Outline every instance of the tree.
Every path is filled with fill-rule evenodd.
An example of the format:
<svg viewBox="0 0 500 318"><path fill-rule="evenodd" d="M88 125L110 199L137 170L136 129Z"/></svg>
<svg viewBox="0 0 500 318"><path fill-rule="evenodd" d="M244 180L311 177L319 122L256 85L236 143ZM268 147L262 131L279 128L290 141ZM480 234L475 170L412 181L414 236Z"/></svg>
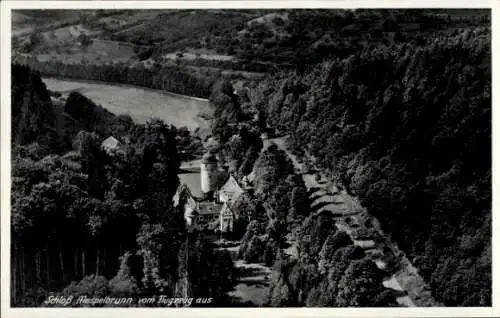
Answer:
<svg viewBox="0 0 500 318"><path fill-rule="evenodd" d="M453 258L465 250L471 266L478 261L478 256L489 248L488 239L481 235L472 239L473 233L485 233L477 220L488 220L491 213L490 201L491 101L489 28L485 26L475 30L480 39L474 45L471 36L472 22L469 29L459 32L444 30L441 38L432 43L404 31L405 19L416 19L428 33L432 18L426 14L415 15L391 12L369 17L378 25L406 36L395 40L408 43L383 43L384 39L351 54L348 58L332 58L300 72L289 71L273 77L252 90L255 102L266 115L266 125L277 129L290 136L290 147L314 157L318 168L329 173L350 192L356 195L367 210L379 219L383 226L406 253L419 260L419 273L430 285L432 297L423 296L431 302L433 297L447 304L461 304L472 299L460 288L447 288L445 281L457 286L466 281L470 291L474 288L467 269L454 263ZM282 183L279 171L260 165L266 155L265 151L256 164L255 193L266 200L275 185L274 180ZM356 11L341 19L342 32L354 34L366 14L372 13ZM305 231L300 247L301 255L308 256L310 249L318 251L309 232ZM295 41L301 40L300 27L306 24L302 17L290 17L297 20L297 26L289 26ZM479 290L473 293L479 303L484 303ZM479 184L489 184L478 192ZM453 132L449 127L457 127Z"/></svg>
<svg viewBox="0 0 500 318"><path fill-rule="evenodd" d="M132 270L130 265L130 261L132 254L127 251L120 258L120 267L117 274L109 281L109 285L110 293L115 296L120 297L132 297L139 293L139 288L136 279L132 275Z"/></svg>
<svg viewBox="0 0 500 318"><path fill-rule="evenodd" d="M77 282L73 282L65 288L61 293L62 296L72 296L74 299L83 296L90 298L104 298L108 293L108 282L106 278L102 276L93 275L89 275L84 277L81 281ZM80 303L78 304L72 304L73 306L88 307L102 307L104 304Z"/></svg>
<svg viewBox="0 0 500 318"><path fill-rule="evenodd" d="M273 271L271 276L270 291L270 297L269 304L274 307L291 306L298 306L297 298L292 288L290 281L290 274L292 269L296 263L296 260L292 260L284 258L282 254L278 254L278 258L273 266Z"/></svg>
<svg viewBox="0 0 500 318"><path fill-rule="evenodd" d="M343 307L364 307L377 305L380 306L386 306L389 304L382 304L377 302L381 299L377 298L383 291L382 281L383 277L381 273L373 262L365 259L366 260L354 261L350 264L339 283L339 290L336 301L338 306Z"/></svg>
<svg viewBox="0 0 500 318"><path fill-rule="evenodd" d="M243 258L246 262L251 263L258 263L263 261L263 257L266 246L266 243L261 237L254 235L250 240L248 244L246 250L244 255L243 253Z"/></svg>
<svg viewBox="0 0 500 318"><path fill-rule="evenodd" d="M238 132L238 124L243 119L243 115L240 104L236 95L234 94L232 86L228 80L223 80L214 85L213 91L210 97L210 103L214 109L212 125L212 132L217 140L222 144L228 141L230 137Z"/></svg>
<svg viewBox="0 0 500 318"><path fill-rule="evenodd" d="M283 182L289 174L294 174L293 165L287 155L275 145L271 145L266 151L262 152L255 164L255 172L254 187L256 196L260 197L264 201L276 186Z"/></svg>
<svg viewBox="0 0 500 318"><path fill-rule="evenodd" d="M160 120L155 119L146 124L142 166L144 177L147 204L150 208L148 212L148 217L154 219L162 219L172 207L172 200L179 183L177 173L180 166L180 160L177 151L177 145L174 133Z"/></svg>
<svg viewBox="0 0 500 318"><path fill-rule="evenodd" d="M319 259L318 266L321 273L327 273L332 264L333 257L335 256L335 252L342 248L352 245L353 243L349 235L343 231L338 231L336 232L332 232L325 241L319 254Z"/></svg>
<svg viewBox="0 0 500 318"><path fill-rule="evenodd" d="M83 48L87 48L89 46L93 43L93 41L89 35L85 34L81 34L78 39L79 39L80 43Z"/></svg>
<svg viewBox="0 0 500 318"><path fill-rule="evenodd" d="M34 31L36 32L32 32L29 37L30 43L30 47L29 51L31 51L37 47L38 45L42 44L44 39L42 33L38 31Z"/></svg>
<svg viewBox="0 0 500 318"><path fill-rule="evenodd" d="M168 244L165 238L165 229L159 224L143 224L137 236L137 243L139 247L137 254L143 258L143 274L142 283L147 294L154 294L155 292L159 292L163 293L169 291L169 283L168 276L173 275L173 271L176 265L171 263L167 264L162 263L162 256L167 253L166 249Z"/></svg>
<svg viewBox="0 0 500 318"><path fill-rule="evenodd" d="M124 137L130 135L131 131L134 127L135 125L130 115L125 115L121 114L113 118L110 130L114 136L119 137Z"/></svg>
<svg viewBox="0 0 500 318"><path fill-rule="evenodd" d="M12 143L20 145L24 145L36 142L42 147L58 153L63 149L58 149L60 139L56 127L56 118L51 100L48 92L43 82L38 74L26 66L14 65L12 67Z"/></svg>
<svg viewBox="0 0 500 318"><path fill-rule="evenodd" d="M290 209L287 215L287 224L289 225L289 229L294 228L298 225L301 224L304 219L310 212L308 192L303 180L300 176L293 174L295 175L290 175L287 179L288 191L288 195L290 202Z"/></svg>

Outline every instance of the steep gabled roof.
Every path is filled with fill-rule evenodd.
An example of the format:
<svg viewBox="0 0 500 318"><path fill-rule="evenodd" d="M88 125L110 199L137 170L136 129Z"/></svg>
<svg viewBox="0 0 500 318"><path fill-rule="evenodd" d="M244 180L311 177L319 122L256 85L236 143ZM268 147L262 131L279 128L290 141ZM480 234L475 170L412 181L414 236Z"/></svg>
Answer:
<svg viewBox="0 0 500 318"><path fill-rule="evenodd" d="M236 199L241 195L244 191L234 177L234 176L230 175L229 179L226 182L219 190L219 194L227 198L227 201L232 201Z"/></svg>
<svg viewBox="0 0 500 318"><path fill-rule="evenodd" d="M194 196L192 194L188 186L184 184L180 184L173 198L174 206L178 206L182 197L182 196L186 196L186 203L190 205L193 209L196 208L196 200Z"/></svg>
<svg viewBox="0 0 500 318"><path fill-rule="evenodd" d="M183 173L179 173L178 176L181 184L186 185L192 195L193 196L197 198L201 198L203 195L201 188L201 184L200 173L196 171L190 171Z"/></svg>

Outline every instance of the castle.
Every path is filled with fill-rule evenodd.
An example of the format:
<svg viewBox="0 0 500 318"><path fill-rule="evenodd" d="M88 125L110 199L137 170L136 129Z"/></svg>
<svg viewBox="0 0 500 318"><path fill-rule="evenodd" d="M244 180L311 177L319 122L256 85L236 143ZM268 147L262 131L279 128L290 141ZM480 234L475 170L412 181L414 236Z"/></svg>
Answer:
<svg viewBox="0 0 500 318"><path fill-rule="evenodd" d="M234 221L240 216L232 210L232 205L241 195L250 190L248 182L241 186L234 176L218 169L218 162L216 157L212 152L207 152L200 161L199 168L195 167L186 169L178 175L181 183L174 197L174 206L181 206L184 212L184 216L188 230L193 231L209 230L214 232L229 233L233 231L234 225Z"/></svg>

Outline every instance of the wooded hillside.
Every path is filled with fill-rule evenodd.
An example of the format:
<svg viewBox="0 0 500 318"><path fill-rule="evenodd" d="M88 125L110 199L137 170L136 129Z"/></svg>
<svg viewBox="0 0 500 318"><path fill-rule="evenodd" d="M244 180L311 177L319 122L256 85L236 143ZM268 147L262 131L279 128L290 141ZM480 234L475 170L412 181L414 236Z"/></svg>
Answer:
<svg viewBox="0 0 500 318"><path fill-rule="evenodd" d="M214 298L210 305L225 305L227 289L231 286L232 262L228 255L214 250L199 237L189 236L185 230L183 212L173 207L172 198L179 183L177 175L180 163L177 142L187 134L158 120L151 120L145 125L135 125L129 117L113 115L78 93L71 93L62 109L54 107L45 86L38 74L25 67L12 65L12 105L13 123L11 213L11 284L12 306L39 307L49 295L64 295L96 297L113 296L128 297L157 295L162 293L182 297L188 296ZM108 153L101 148L101 142L110 135L114 135L123 143L115 152Z"/></svg>
<svg viewBox="0 0 500 318"><path fill-rule="evenodd" d="M344 59L331 59L308 69L303 75L298 73L284 73L268 79L253 90L252 104L266 114L268 126L290 136L289 144L297 153L308 154L338 182L360 198L364 206L381 221L385 229L408 255L423 276L430 282L435 298L450 306L482 306L491 304L491 57L490 28L478 27L458 32L454 32L420 43L416 41L404 44L385 45L381 44L368 46Z"/></svg>

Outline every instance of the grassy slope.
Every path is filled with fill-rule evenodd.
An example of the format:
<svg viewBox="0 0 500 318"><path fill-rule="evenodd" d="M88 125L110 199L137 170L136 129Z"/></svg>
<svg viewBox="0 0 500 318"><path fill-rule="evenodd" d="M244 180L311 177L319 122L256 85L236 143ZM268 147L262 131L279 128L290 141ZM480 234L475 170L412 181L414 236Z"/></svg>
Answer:
<svg viewBox="0 0 500 318"><path fill-rule="evenodd" d="M156 117L161 119L168 123L173 124L179 127L184 126L191 130L195 130L196 128L205 129L209 129L209 123L198 116L201 112L205 112L209 111L208 101L197 99L188 98L172 94L166 94L158 91L123 85L112 85L87 82L69 81L65 81L53 79L43 79L48 89L61 92L68 93L75 90L86 96L115 114L129 114L136 123L143 123L152 117Z"/></svg>

